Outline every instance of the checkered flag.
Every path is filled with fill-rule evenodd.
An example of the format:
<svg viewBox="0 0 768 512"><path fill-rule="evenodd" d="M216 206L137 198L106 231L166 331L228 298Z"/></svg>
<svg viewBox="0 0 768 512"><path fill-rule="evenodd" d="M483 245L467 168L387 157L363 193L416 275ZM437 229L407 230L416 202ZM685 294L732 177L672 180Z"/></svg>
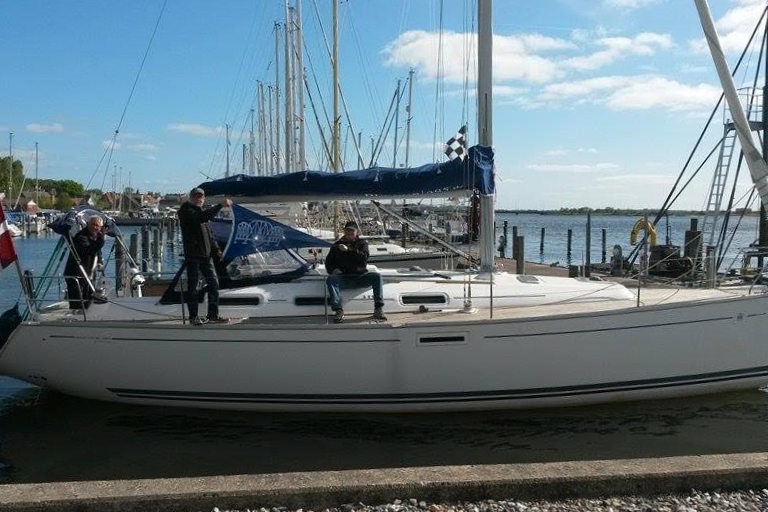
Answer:
<svg viewBox="0 0 768 512"><path fill-rule="evenodd" d="M464 124L459 130L456 135L450 138L446 143L444 153L448 156L449 160L453 160L457 158L463 160L466 156L466 142L465 135L468 127Z"/></svg>

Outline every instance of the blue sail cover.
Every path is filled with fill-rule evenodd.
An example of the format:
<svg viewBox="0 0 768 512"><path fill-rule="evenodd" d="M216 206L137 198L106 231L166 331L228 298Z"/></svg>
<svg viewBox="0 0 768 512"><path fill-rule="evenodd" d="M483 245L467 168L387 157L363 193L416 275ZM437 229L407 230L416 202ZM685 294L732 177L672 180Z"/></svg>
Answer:
<svg viewBox="0 0 768 512"><path fill-rule="evenodd" d="M223 260L225 264L240 256L245 256L259 252L267 252L292 248L311 247L328 247L332 244L274 220L263 216L244 207L234 204L232 208L233 217L231 233L224 254Z"/></svg>
<svg viewBox="0 0 768 512"><path fill-rule="evenodd" d="M494 153L492 147L474 146L469 148L467 158L463 160L457 159L437 164L428 164L413 168L395 168L373 167L368 169L334 173L315 171L304 171L274 176L256 177L241 174L199 184L208 196L221 195L247 197L250 202L262 202L360 199L371 198L421 196L455 196L457 191L477 192L482 195L491 195L495 192L494 175Z"/></svg>
<svg viewBox="0 0 768 512"><path fill-rule="evenodd" d="M63 236L73 236L87 225L90 218L95 215L101 217L106 228L105 234L114 237L121 234L113 219L99 210L89 205L81 205L74 208L62 216L58 217L48 224L48 227L56 233Z"/></svg>

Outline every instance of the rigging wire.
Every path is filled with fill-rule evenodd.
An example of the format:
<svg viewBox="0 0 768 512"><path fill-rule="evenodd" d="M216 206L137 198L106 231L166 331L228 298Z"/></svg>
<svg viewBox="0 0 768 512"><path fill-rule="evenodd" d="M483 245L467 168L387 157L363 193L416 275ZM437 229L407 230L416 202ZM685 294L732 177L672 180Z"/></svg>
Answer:
<svg viewBox="0 0 768 512"><path fill-rule="evenodd" d="M108 169L112 154L115 148L118 135L127 114L127 111L132 99L134 93L154 40L167 5L168 0L164 0L163 4L157 19L134 80L128 97L110 143L103 153L85 188L89 189L92 181L107 156L108 158L104 169ZM106 172L105 170L104 179L101 186L103 187L106 179Z"/></svg>

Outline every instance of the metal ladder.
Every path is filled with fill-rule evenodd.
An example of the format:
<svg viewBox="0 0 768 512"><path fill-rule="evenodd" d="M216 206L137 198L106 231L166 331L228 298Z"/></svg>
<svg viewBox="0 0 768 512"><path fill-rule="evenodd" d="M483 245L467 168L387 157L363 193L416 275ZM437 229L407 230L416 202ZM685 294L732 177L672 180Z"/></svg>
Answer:
<svg viewBox="0 0 768 512"><path fill-rule="evenodd" d="M721 212L724 193L730 167L733 158L736 141L736 134L729 108L726 103L724 110L724 129L717 166L712 180L705 214L702 225L702 239L705 244L700 248L703 254L708 246L714 246L719 240L721 220ZM747 87L739 90L740 102L744 107L746 116L752 130L761 129L762 109L762 92L758 89Z"/></svg>
<svg viewBox="0 0 768 512"><path fill-rule="evenodd" d="M715 172L711 183L706 210L702 225L702 235L706 245L715 245L718 225L725 187L734 151L736 139L736 134L732 123L726 123L724 127L724 132L720 147L720 150Z"/></svg>

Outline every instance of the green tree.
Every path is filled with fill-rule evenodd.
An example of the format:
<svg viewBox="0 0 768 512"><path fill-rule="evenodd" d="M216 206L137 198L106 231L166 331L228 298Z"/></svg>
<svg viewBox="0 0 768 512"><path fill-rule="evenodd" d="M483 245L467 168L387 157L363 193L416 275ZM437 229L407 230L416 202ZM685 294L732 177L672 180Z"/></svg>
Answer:
<svg viewBox="0 0 768 512"><path fill-rule="evenodd" d="M71 180L63 180L59 182L59 189L58 189L61 194L66 194L71 197L78 197L84 195L85 189L83 185L75 181Z"/></svg>
<svg viewBox="0 0 768 512"><path fill-rule="evenodd" d="M23 165L20 160L14 160L11 172L10 173L10 190L8 190L9 181L9 171L11 156L0 158L0 190L4 191L8 195L12 195L14 199L18 195L24 180Z"/></svg>
<svg viewBox="0 0 768 512"><path fill-rule="evenodd" d="M73 206L71 197L65 192L62 192L57 195L55 199L54 206L55 209L63 211L69 210Z"/></svg>

